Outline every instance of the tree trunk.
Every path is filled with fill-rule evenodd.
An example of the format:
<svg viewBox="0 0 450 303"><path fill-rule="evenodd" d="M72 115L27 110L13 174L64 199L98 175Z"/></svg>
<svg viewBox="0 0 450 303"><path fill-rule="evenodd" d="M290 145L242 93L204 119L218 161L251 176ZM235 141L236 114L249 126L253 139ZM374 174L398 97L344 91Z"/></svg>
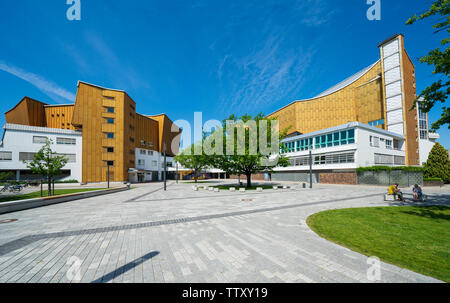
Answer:
<svg viewBox="0 0 450 303"><path fill-rule="evenodd" d="M247 173L246 175L247 179L247 188L251 188L252 184L251 186L251 173Z"/></svg>
<svg viewBox="0 0 450 303"><path fill-rule="evenodd" d="M48 196L51 196L51 178L49 177L47 178L48 184Z"/></svg>
<svg viewBox="0 0 450 303"><path fill-rule="evenodd" d="M196 170L195 169L194 174L195 183L198 183L198 174Z"/></svg>

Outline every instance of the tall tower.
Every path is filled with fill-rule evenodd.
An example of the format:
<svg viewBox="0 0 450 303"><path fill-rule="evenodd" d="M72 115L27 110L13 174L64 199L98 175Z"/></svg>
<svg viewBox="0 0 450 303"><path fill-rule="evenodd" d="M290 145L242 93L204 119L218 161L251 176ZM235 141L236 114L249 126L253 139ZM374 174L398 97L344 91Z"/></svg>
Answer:
<svg viewBox="0 0 450 303"><path fill-rule="evenodd" d="M385 115L385 128L389 131L404 135L406 139L406 165L420 165L419 160L419 152L417 114L417 110L411 110L416 100L415 68L404 47L404 35L398 34L381 43L379 46L381 58L381 64L383 84L383 103Z"/></svg>

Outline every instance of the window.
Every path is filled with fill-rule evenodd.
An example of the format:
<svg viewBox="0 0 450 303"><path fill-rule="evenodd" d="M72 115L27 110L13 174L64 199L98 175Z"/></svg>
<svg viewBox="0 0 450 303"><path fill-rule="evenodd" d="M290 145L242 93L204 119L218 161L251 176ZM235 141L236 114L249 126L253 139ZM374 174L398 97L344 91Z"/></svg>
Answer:
<svg viewBox="0 0 450 303"><path fill-rule="evenodd" d="M405 157L403 156L394 156L394 164L397 165L405 165Z"/></svg>
<svg viewBox="0 0 450 303"><path fill-rule="evenodd" d="M148 150L148 155L153 156L153 151Z"/></svg>
<svg viewBox="0 0 450 303"><path fill-rule="evenodd" d="M152 166L156 167L157 165L157 161L155 160L152 161Z"/></svg>
<svg viewBox="0 0 450 303"><path fill-rule="evenodd" d="M114 124L114 118L106 118L107 124Z"/></svg>
<svg viewBox="0 0 450 303"><path fill-rule="evenodd" d="M154 145L153 144L153 143L154 142L149 142L148 145L151 149Z"/></svg>
<svg viewBox="0 0 450 303"><path fill-rule="evenodd" d="M114 153L114 147L108 147L106 148L107 152L108 153Z"/></svg>
<svg viewBox="0 0 450 303"><path fill-rule="evenodd" d="M393 142L393 146L395 150L399 150L401 149L400 142L399 140L394 139Z"/></svg>
<svg viewBox="0 0 450 303"><path fill-rule="evenodd" d="M19 161L29 161L33 160L33 159L36 154L37 153L27 152L19 152Z"/></svg>
<svg viewBox="0 0 450 303"><path fill-rule="evenodd" d="M114 133L107 133L107 138L110 139L114 139Z"/></svg>
<svg viewBox="0 0 450 303"><path fill-rule="evenodd" d="M388 149L392 149L392 140L386 140L386 148Z"/></svg>
<svg viewBox="0 0 450 303"><path fill-rule="evenodd" d="M114 166L114 161L106 161L106 165L109 166Z"/></svg>
<svg viewBox="0 0 450 303"><path fill-rule="evenodd" d="M372 121L368 123L371 126L375 126L384 125L385 123L384 119L379 119L381 120Z"/></svg>
<svg viewBox="0 0 450 303"><path fill-rule="evenodd" d="M172 162L168 162L166 163L167 167L173 167L173 163Z"/></svg>
<svg viewBox="0 0 450 303"><path fill-rule="evenodd" d="M346 145L348 143L347 138L347 132L345 131L341 131L340 136L341 136L341 140L340 141L341 145Z"/></svg>
<svg viewBox="0 0 450 303"><path fill-rule="evenodd" d="M114 113L115 111L116 110L112 107L107 107L107 112L110 113Z"/></svg>
<svg viewBox="0 0 450 303"><path fill-rule="evenodd" d="M47 142L48 138L43 136L33 136L33 143L40 144L45 144Z"/></svg>
<svg viewBox="0 0 450 303"><path fill-rule="evenodd" d="M12 159L12 152L7 152L3 151L2 153L0 150L0 161L11 161Z"/></svg>
<svg viewBox="0 0 450 303"><path fill-rule="evenodd" d="M131 160L129 161L130 165L134 165L135 163L135 161L133 160Z"/></svg>
<svg viewBox="0 0 450 303"><path fill-rule="evenodd" d="M56 143L60 145L76 145L76 139L72 138L63 138L59 137L58 139L57 137Z"/></svg>
<svg viewBox="0 0 450 303"><path fill-rule="evenodd" d="M115 97L109 96L102 96L106 99L111 100L115 100Z"/></svg>
<svg viewBox="0 0 450 303"><path fill-rule="evenodd" d="M56 154L56 156L64 156L67 160L68 158L68 163L76 163L76 154Z"/></svg>
<svg viewBox="0 0 450 303"><path fill-rule="evenodd" d="M146 146L146 141L145 140L141 140L141 146Z"/></svg>
<svg viewBox="0 0 450 303"><path fill-rule="evenodd" d="M147 154L146 151L147 150L141 149L140 152L141 155L146 155Z"/></svg>
<svg viewBox="0 0 450 303"><path fill-rule="evenodd" d="M145 165L145 160L140 159L139 161L138 159L138 165Z"/></svg>
<svg viewBox="0 0 450 303"><path fill-rule="evenodd" d="M394 164L394 159L393 155L377 154L374 155L375 164L386 164L390 165Z"/></svg>
<svg viewBox="0 0 450 303"><path fill-rule="evenodd" d="M353 129L351 130L349 130L348 133L348 144L354 144L355 142L355 130Z"/></svg>
<svg viewBox="0 0 450 303"><path fill-rule="evenodd" d="M371 136L370 137L370 145L373 147L379 147L379 137Z"/></svg>
<svg viewBox="0 0 450 303"><path fill-rule="evenodd" d="M130 142L134 143L135 142L134 138L130 137Z"/></svg>

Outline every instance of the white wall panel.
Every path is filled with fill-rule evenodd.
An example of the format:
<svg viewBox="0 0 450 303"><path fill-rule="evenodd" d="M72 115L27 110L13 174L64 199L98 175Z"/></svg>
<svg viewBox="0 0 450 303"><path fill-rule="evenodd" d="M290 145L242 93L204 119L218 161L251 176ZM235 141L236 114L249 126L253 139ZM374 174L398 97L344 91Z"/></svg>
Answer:
<svg viewBox="0 0 450 303"><path fill-rule="evenodd" d="M387 124L389 125L397 123L403 122L403 109L399 109L393 111L387 112Z"/></svg>
<svg viewBox="0 0 450 303"><path fill-rule="evenodd" d="M392 83L386 86L386 97L388 98L402 93L401 82L402 81L399 81Z"/></svg>
<svg viewBox="0 0 450 303"><path fill-rule="evenodd" d="M403 123L399 124L397 124L388 126L388 131L399 134L404 135L404 132Z"/></svg>
<svg viewBox="0 0 450 303"><path fill-rule="evenodd" d="M386 109L388 112L393 110L396 109L402 108L402 95L396 95L398 96L391 97L386 99Z"/></svg>
<svg viewBox="0 0 450 303"><path fill-rule="evenodd" d="M384 58L385 58L397 52L399 52L399 41L400 40L396 39L383 46L383 52Z"/></svg>
<svg viewBox="0 0 450 303"><path fill-rule="evenodd" d="M400 66L400 57L399 53L397 53L385 59L384 60L384 70L387 71L398 66Z"/></svg>
<svg viewBox="0 0 450 303"><path fill-rule="evenodd" d="M400 67L396 67L396 68L390 70L385 73L385 83L388 84L392 83L393 82L397 81L401 79L401 72Z"/></svg>

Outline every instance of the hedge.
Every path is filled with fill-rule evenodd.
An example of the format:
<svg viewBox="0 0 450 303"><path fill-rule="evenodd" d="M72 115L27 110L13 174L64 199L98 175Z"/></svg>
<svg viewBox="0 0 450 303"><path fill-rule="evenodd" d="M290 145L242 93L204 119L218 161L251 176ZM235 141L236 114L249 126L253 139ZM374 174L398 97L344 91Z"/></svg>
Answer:
<svg viewBox="0 0 450 303"><path fill-rule="evenodd" d="M425 168L421 167L401 166L400 167L384 166L373 166L369 167L361 167L357 168L357 172L360 173L368 171L378 172L381 171L386 171L388 172L398 170L412 172L423 172Z"/></svg>

